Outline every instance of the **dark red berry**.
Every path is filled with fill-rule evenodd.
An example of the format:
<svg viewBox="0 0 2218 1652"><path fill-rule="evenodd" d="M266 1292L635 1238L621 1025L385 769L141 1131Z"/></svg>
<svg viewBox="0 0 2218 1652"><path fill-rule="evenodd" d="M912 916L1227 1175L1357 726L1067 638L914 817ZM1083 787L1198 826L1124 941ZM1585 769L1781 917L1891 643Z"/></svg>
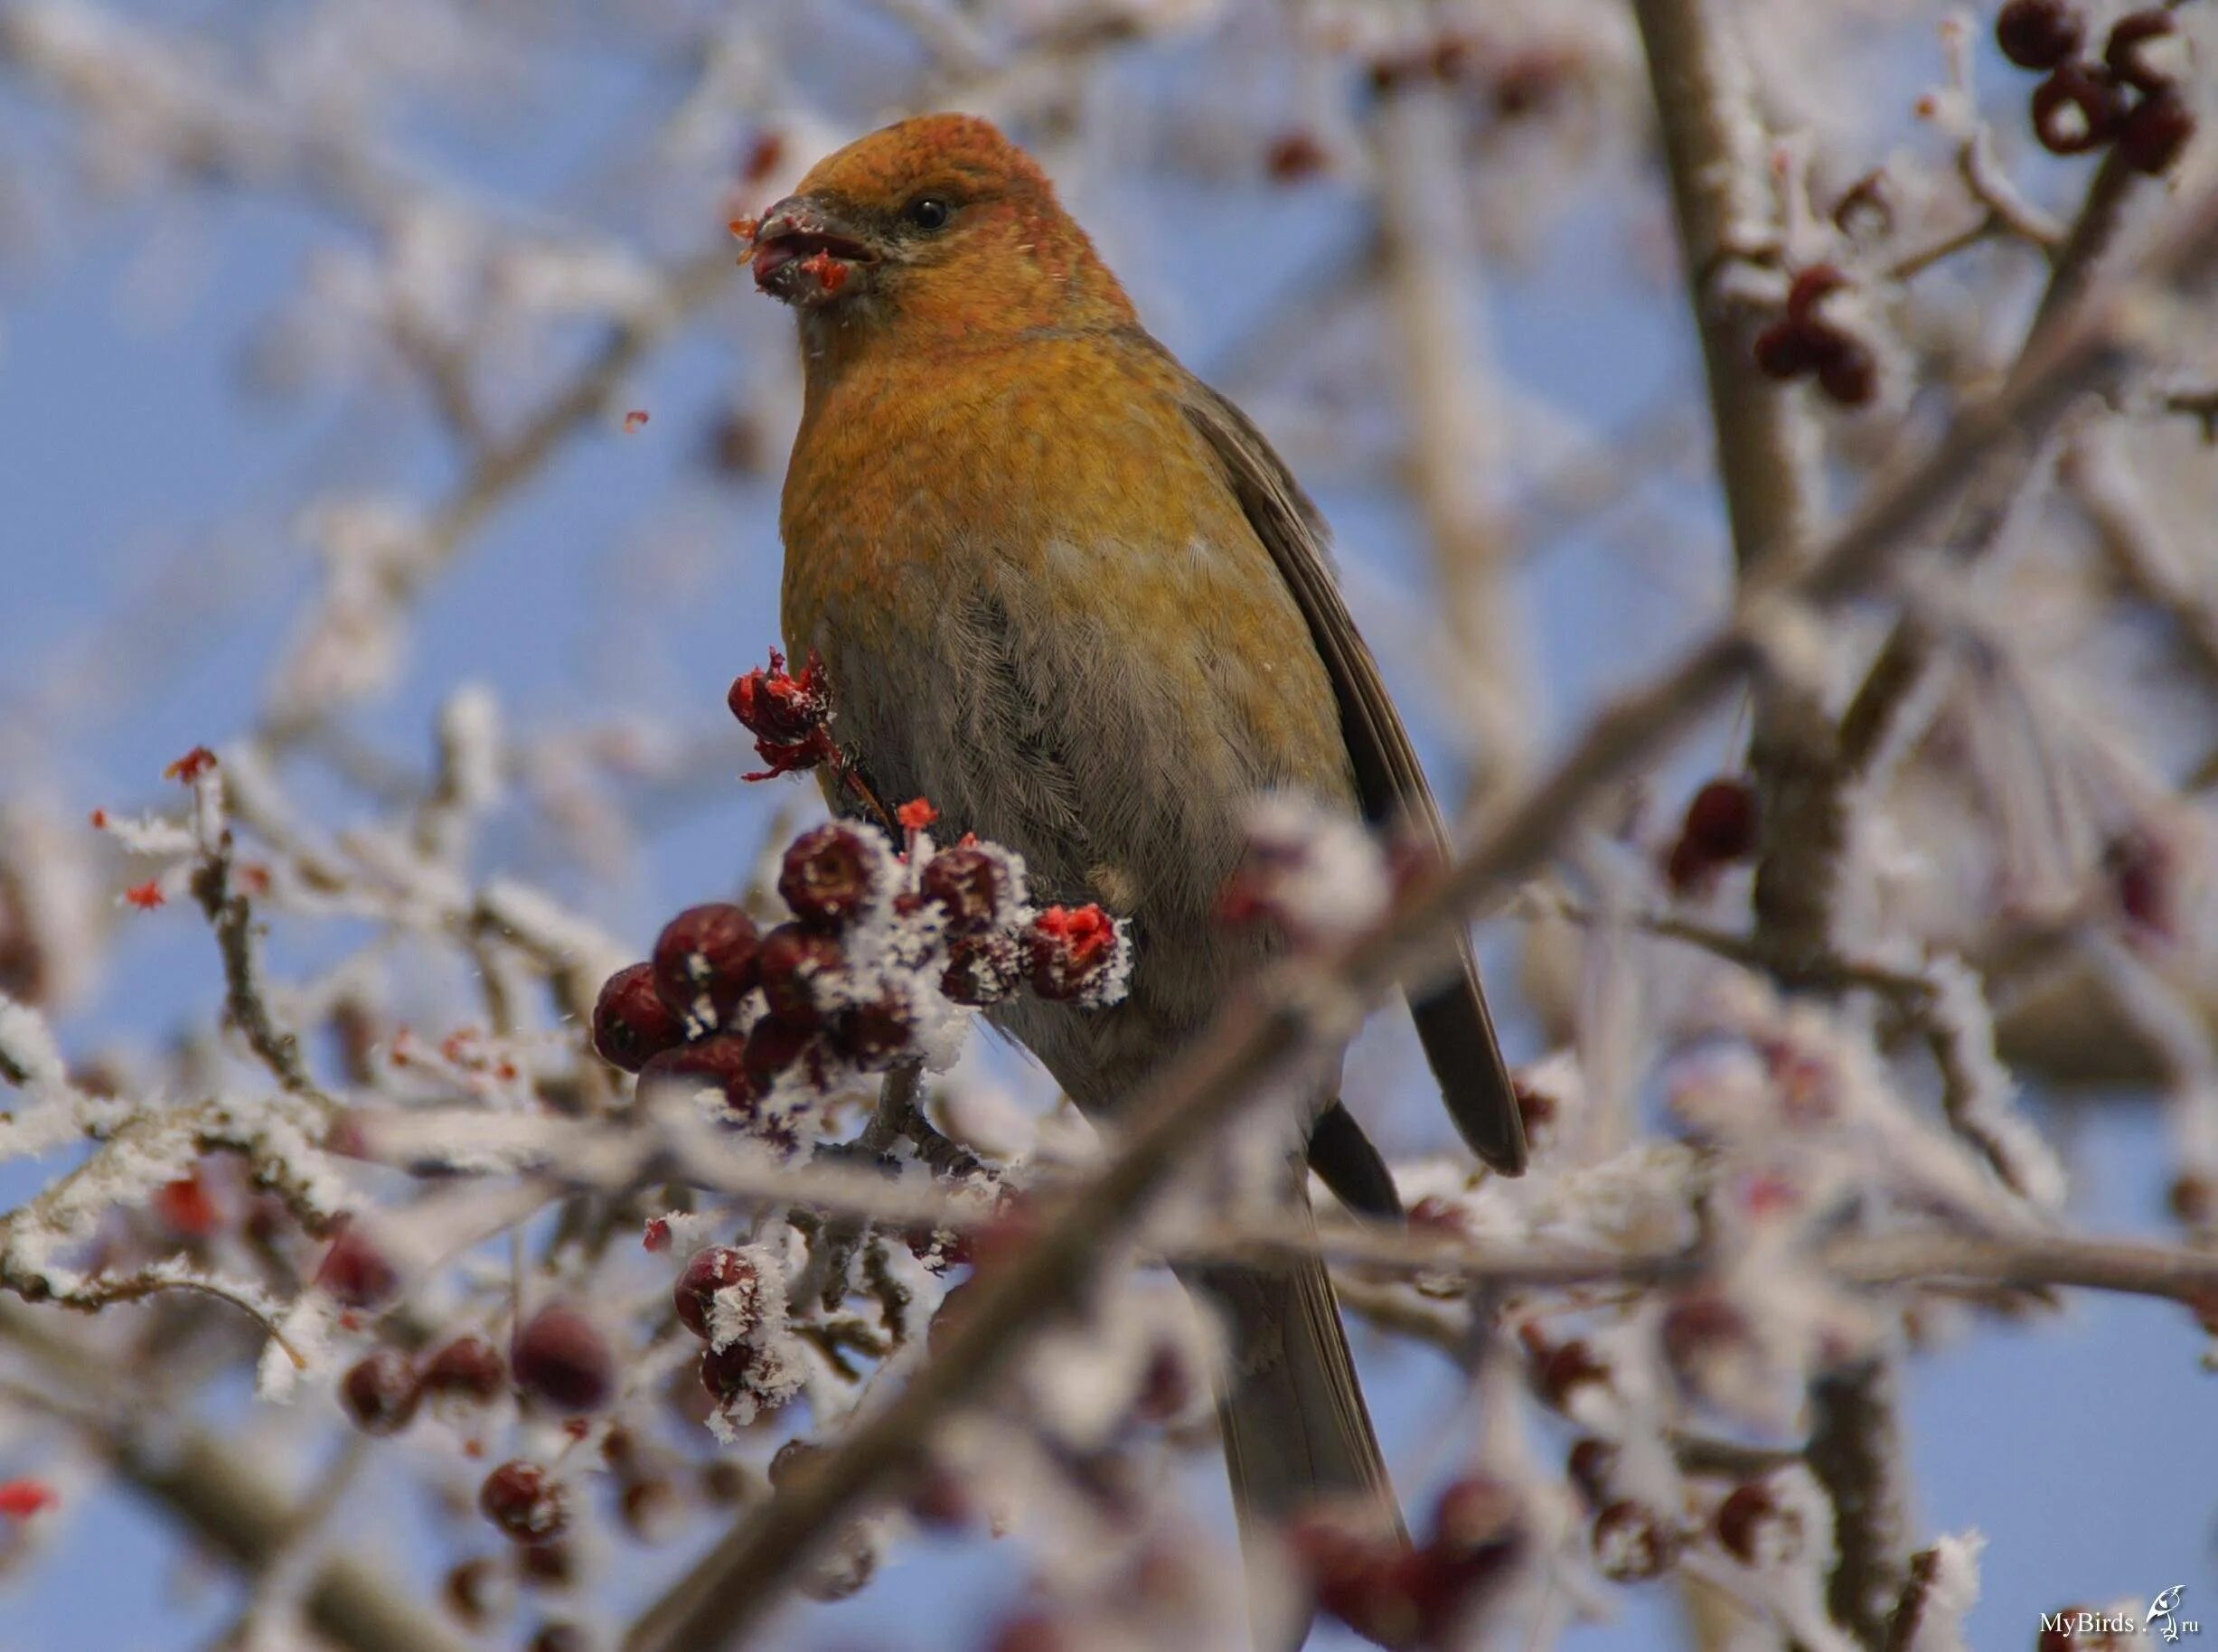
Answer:
<svg viewBox="0 0 2218 1652"><path fill-rule="evenodd" d="M723 1025L756 981L758 938L756 925L742 908L728 903L707 903L683 910L663 927L653 950L653 974L657 990L666 1006L681 1015L698 1015L704 1000L718 1025Z"/></svg>
<svg viewBox="0 0 2218 1652"><path fill-rule="evenodd" d="M1713 1291L1696 1291L1675 1297L1665 1309L1659 1333L1667 1361L1681 1374L1694 1370L1706 1357L1720 1348L1745 1338L1750 1332L1746 1317L1730 1299Z"/></svg>
<svg viewBox="0 0 2218 1652"><path fill-rule="evenodd" d="M640 962L613 974L601 990L593 1015L594 1047L605 1060L625 1071L636 1073L650 1057L683 1041L685 1028L681 1018L663 1001L656 985L653 965Z"/></svg>
<svg viewBox="0 0 2218 1652"><path fill-rule="evenodd" d="M465 1334L435 1351L424 1366L420 1384L427 1393L483 1403L496 1399L507 1384L505 1363L493 1343L484 1337Z"/></svg>
<svg viewBox="0 0 2218 1652"><path fill-rule="evenodd" d="M748 1039L736 1033L721 1033L656 1055L642 1070L640 1077L643 1089L666 1084L695 1090L712 1088L720 1090L728 1105L744 1107L755 1093L745 1065Z"/></svg>
<svg viewBox="0 0 2218 1652"><path fill-rule="evenodd" d="M2159 8L2147 8L2121 16L2112 26L2105 42L2104 63L2114 77L2145 93L2155 94L2174 89L2176 78L2157 62L2147 48L2153 42L2176 36L2176 22L2168 11Z"/></svg>
<svg viewBox="0 0 2218 1652"><path fill-rule="evenodd" d="M586 1630L572 1622L557 1621L542 1625L528 1645L527 1652L592 1652L592 1642Z"/></svg>
<svg viewBox="0 0 2218 1652"><path fill-rule="evenodd" d="M825 1002L818 983L841 972L846 959L838 941L794 923L775 927L763 937L760 953L761 982L769 1012L796 1028L815 1028L821 1021Z"/></svg>
<svg viewBox="0 0 2218 1652"><path fill-rule="evenodd" d="M868 908L882 877L882 858L854 827L834 822L817 827L797 838L784 855L778 889L797 918L807 924L831 928L843 927Z"/></svg>
<svg viewBox="0 0 2218 1652"><path fill-rule="evenodd" d="M540 1465L519 1460L502 1464L490 1473L480 1489L479 1507L499 1530L519 1543L540 1543L561 1532L567 1524L567 1497L560 1485Z"/></svg>
<svg viewBox="0 0 2218 1652"><path fill-rule="evenodd" d="M357 1309L374 1309L390 1300L399 1288L399 1272L386 1254L358 1225L351 1220L336 1234L318 1267L315 1282L342 1306Z"/></svg>
<svg viewBox="0 0 2218 1652"><path fill-rule="evenodd" d="M576 1556L572 1546L566 1541L542 1541L525 1544L518 1553L518 1571L523 1581L535 1588L552 1590L567 1589L576 1579Z"/></svg>
<svg viewBox="0 0 2218 1652"><path fill-rule="evenodd" d="M1596 1516L1591 1534L1591 1545L1599 1569L1612 1581L1625 1582L1646 1581L1660 1575L1676 1563L1682 1540L1678 1529L1656 1509L1630 1499L1612 1503Z"/></svg>
<svg viewBox="0 0 2218 1652"><path fill-rule="evenodd" d="M737 1287L746 1293L759 1289L759 1275L755 1263L739 1250L728 1246L710 1246L697 1253L689 1261L673 1287L673 1305L680 1320L694 1334L705 1339L710 1337L714 1297L719 1291Z"/></svg>
<svg viewBox="0 0 2218 1652"><path fill-rule="evenodd" d="M554 1303L542 1308L518 1329L512 1347L511 1362L518 1387L565 1413L582 1413L603 1408L615 1394L617 1381L616 1360L606 1335L593 1318L571 1305Z"/></svg>
<svg viewBox="0 0 2218 1652"><path fill-rule="evenodd" d="M1757 846L1760 820L1757 794L1749 782L1737 779L1716 779L1705 784L1690 800L1682 826L1682 836L1696 844L1710 859L1724 862L1738 861L1753 853Z"/></svg>
<svg viewBox="0 0 2218 1652"><path fill-rule="evenodd" d="M1020 951L1014 940L1005 934L992 933L955 939L949 947L949 962L940 982L941 990L954 1003L975 1008L1000 1003L1015 992L1021 980Z"/></svg>
<svg viewBox="0 0 2218 1652"><path fill-rule="evenodd" d="M771 766L747 779L757 779L811 768L836 758L839 753L830 736L831 698L822 662L813 651L799 674L786 672L785 657L773 649L768 668L751 671L734 681L727 700L735 718L755 736L757 754Z"/></svg>
<svg viewBox="0 0 2218 1652"><path fill-rule="evenodd" d="M754 1345L741 1340L720 1349L710 1348L702 1352L700 1367L702 1386L720 1406L749 1391L761 1366L761 1350Z"/></svg>
<svg viewBox="0 0 2218 1652"><path fill-rule="evenodd" d="M447 1572L442 1592L449 1611L466 1627L477 1631L488 1628L502 1609L503 1578L491 1560L480 1555L459 1563Z"/></svg>
<svg viewBox="0 0 2218 1652"><path fill-rule="evenodd" d="M907 1000L898 989L889 986L869 1000L842 1008L834 1019L830 1039L835 1048L861 1071L882 1071L910 1052L915 1027Z"/></svg>
<svg viewBox="0 0 2218 1652"><path fill-rule="evenodd" d="M1805 268L1798 273L1791 283L1785 305L1788 318L1800 321L1809 320L1817 305L1827 296L1849 285L1848 277L1834 265L1821 264Z"/></svg>
<svg viewBox="0 0 2218 1652"><path fill-rule="evenodd" d="M1305 131L1296 130L1283 134L1271 143L1266 155L1265 167L1270 179L1280 183L1290 183L1311 177L1325 168L1329 158L1323 146L1313 135Z"/></svg>
<svg viewBox="0 0 2218 1652"><path fill-rule="evenodd" d="M419 1400L417 1376L407 1356L394 1350L379 1348L358 1361L341 1378L340 1392L343 1404L358 1428L374 1436L399 1432L413 1419Z"/></svg>
<svg viewBox="0 0 2218 1652"><path fill-rule="evenodd" d="M2210 1226L2218 1217L2218 1188L2210 1177L2194 1172L2185 1172L2175 1178L2167 1188L2166 1204L2171 1216L2181 1224L2193 1227Z"/></svg>
<svg viewBox="0 0 2218 1652"><path fill-rule="evenodd" d="M2059 67L2033 91L2030 106L2031 121L2038 141L2054 155L2070 155L2089 152L2110 141L2118 132L2124 111L2123 99L2116 83L2106 75L2072 62Z"/></svg>
<svg viewBox="0 0 2218 1652"><path fill-rule="evenodd" d="M1590 1507L1598 1508L1609 1503L1609 1484L1617 1466L1618 1448L1610 1441L1589 1435L1575 1441L1567 1456L1566 1477Z"/></svg>
<svg viewBox="0 0 2218 1652"><path fill-rule="evenodd" d="M816 1035L809 1028L796 1027L775 1016L766 1016L749 1031L743 1058L747 1077L756 1094L765 1094L778 1076L793 1068L811 1048Z"/></svg>
<svg viewBox="0 0 2218 1652"><path fill-rule="evenodd" d="M681 1513L682 1502L676 1483L665 1476L656 1475L630 1479L622 1486L618 1508L627 1531L643 1542L658 1542L670 1535Z"/></svg>
<svg viewBox="0 0 2218 1652"><path fill-rule="evenodd" d="M1745 1564L1753 1564L1757 1558L1760 1527L1778 1514L1777 1500L1767 1486L1759 1481L1738 1486L1720 1505L1713 1523L1720 1545Z"/></svg>
<svg viewBox="0 0 2218 1652"><path fill-rule="evenodd" d="M1026 979L1038 996L1052 1000L1077 1000L1092 994L1102 985L1117 954L1118 940L1114 922L1097 904L1075 907L1051 906L1037 915L1024 933L1021 943Z"/></svg>
<svg viewBox="0 0 2218 1652"><path fill-rule="evenodd" d="M2008 0L1997 14L1996 28L1997 44L2006 58L2020 68L2036 70L2054 70L2078 51L2084 35L2084 23L2069 0Z"/></svg>
<svg viewBox="0 0 2218 1652"><path fill-rule="evenodd" d="M2133 925L2157 935L2170 933L2175 918L2175 871L2172 855L2163 839L2139 827L2130 827L2113 837L2104 848L2103 863L2118 908Z"/></svg>
<svg viewBox="0 0 2218 1652"><path fill-rule="evenodd" d="M2156 175L2170 170L2196 131L2196 117L2182 95L2166 89L2144 97L2125 117L2118 136L2118 153L2126 164L2145 174Z"/></svg>
<svg viewBox="0 0 2218 1652"><path fill-rule="evenodd" d="M1564 1410L1579 1386L1590 1383L1608 1383L1610 1370L1584 1338L1573 1338L1551 1348L1544 1348L1534 1367L1534 1381L1538 1393L1551 1406Z"/></svg>
<svg viewBox="0 0 2218 1652"><path fill-rule="evenodd" d="M1877 359L1868 345L1847 333L1829 332L1824 339L1818 361L1818 376L1821 390L1837 405L1852 408L1867 406L1876 396L1879 382Z"/></svg>
<svg viewBox="0 0 2218 1652"><path fill-rule="evenodd" d="M1753 356L1760 371L1775 380L1787 381L1813 371L1818 361L1819 329L1806 322L1789 317L1774 322L1758 333L1753 343Z"/></svg>
<svg viewBox="0 0 2218 1652"><path fill-rule="evenodd" d="M1000 858L988 850L970 846L959 846L937 852L925 867L919 878L919 892L924 900L939 907L945 915L947 934L957 936L976 934L992 927L1010 894L1008 870Z"/></svg>

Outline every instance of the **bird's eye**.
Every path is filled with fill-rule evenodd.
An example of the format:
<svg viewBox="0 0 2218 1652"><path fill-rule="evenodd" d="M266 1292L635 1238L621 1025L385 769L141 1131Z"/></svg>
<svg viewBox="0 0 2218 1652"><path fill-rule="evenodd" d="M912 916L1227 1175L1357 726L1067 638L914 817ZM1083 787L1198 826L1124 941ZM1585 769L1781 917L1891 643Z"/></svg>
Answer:
<svg viewBox="0 0 2218 1652"><path fill-rule="evenodd" d="M913 226L925 230L935 230L945 226L950 220L953 209L945 199L926 195L914 200L906 207L905 216Z"/></svg>

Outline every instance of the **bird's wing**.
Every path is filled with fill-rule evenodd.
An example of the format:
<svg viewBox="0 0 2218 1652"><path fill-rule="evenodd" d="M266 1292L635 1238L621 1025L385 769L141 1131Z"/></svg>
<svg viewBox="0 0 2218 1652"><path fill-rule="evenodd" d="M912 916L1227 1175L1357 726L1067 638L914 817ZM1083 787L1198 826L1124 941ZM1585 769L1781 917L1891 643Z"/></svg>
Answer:
<svg viewBox="0 0 2218 1652"><path fill-rule="evenodd" d="M1328 559L1322 520L1290 473L1247 417L1207 386L1189 379L1183 409L1225 467L1239 503L1299 605L1331 681L1364 812L1373 821L1402 823L1446 846L1442 815L1372 654L1354 625ZM1424 1050L1458 1130L1478 1156L1498 1170L1515 1175L1526 1165L1526 1146L1511 1080L1500 1053L1468 936L1459 935L1457 973L1411 996L1412 1009Z"/></svg>

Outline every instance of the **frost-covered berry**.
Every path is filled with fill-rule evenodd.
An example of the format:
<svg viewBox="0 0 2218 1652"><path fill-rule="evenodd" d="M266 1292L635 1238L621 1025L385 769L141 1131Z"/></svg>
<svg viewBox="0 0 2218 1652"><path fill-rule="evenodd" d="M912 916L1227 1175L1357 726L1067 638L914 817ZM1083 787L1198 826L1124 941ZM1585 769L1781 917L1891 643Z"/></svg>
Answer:
<svg viewBox="0 0 2218 1652"><path fill-rule="evenodd" d="M2036 70L2053 70L2076 52L2084 38L2084 23L2069 0L2008 0L1997 14L1996 28L1997 44L2006 58L2020 68Z"/></svg>
<svg viewBox="0 0 2218 1652"><path fill-rule="evenodd" d="M653 970L656 987L665 1004L681 1015L697 1015L704 1000L719 1026L724 1024L756 981L758 938L756 925L744 910L730 903L708 903L688 908L672 919L659 934L653 952Z"/></svg>
<svg viewBox="0 0 2218 1652"><path fill-rule="evenodd" d="M399 1289L399 1272L386 1253L355 1223L351 1221L337 1233L318 1266L315 1283L343 1307L371 1309L388 1301Z"/></svg>
<svg viewBox="0 0 2218 1652"><path fill-rule="evenodd" d="M1578 1388L1589 1383L1608 1384L1610 1369L1584 1338L1574 1338L1551 1347L1543 1345L1536 1349L1531 1369L1536 1390L1547 1403L1558 1410L1566 1409Z"/></svg>
<svg viewBox="0 0 2218 1652"><path fill-rule="evenodd" d="M822 985L843 970L845 955L837 940L795 923L778 925L763 937L760 953L761 984L769 1012L794 1028L813 1028L819 1025L829 1000Z"/></svg>
<svg viewBox="0 0 2218 1652"><path fill-rule="evenodd" d="M1615 1444L1595 1436L1585 1436L1574 1442L1566 1460L1566 1477L1590 1507L1599 1508L1609 1503L1609 1484L1617 1466L1619 1449Z"/></svg>
<svg viewBox="0 0 2218 1652"><path fill-rule="evenodd" d="M745 1066L748 1038L735 1033L720 1033L656 1055L642 1070L640 1077L643 1089L667 1084L696 1090L712 1088L721 1091L727 1104L738 1109L747 1105L755 1091Z"/></svg>
<svg viewBox="0 0 2218 1652"><path fill-rule="evenodd" d="M650 1057L683 1041L684 1023L663 999L657 987L653 965L642 962L626 967L610 977L601 989L593 1015L594 1047L605 1060L625 1071L637 1073Z"/></svg>
<svg viewBox="0 0 2218 1652"><path fill-rule="evenodd" d="M830 737L831 697L822 661L813 651L800 673L788 673L784 656L773 649L768 668L750 671L733 681L727 702L735 718L755 737L757 753L771 767L746 778L756 779L813 767L836 757L837 750Z"/></svg>
<svg viewBox="0 0 2218 1652"><path fill-rule="evenodd" d="M870 999L843 1007L833 1019L830 1036L832 1046L856 1067L866 1072L885 1070L910 1051L915 1028L914 1017L906 996L890 984Z"/></svg>
<svg viewBox="0 0 2218 1652"><path fill-rule="evenodd" d="M1007 934L992 932L955 939L949 947L949 961L941 978L940 990L951 1001L966 1007L982 1008L1004 1001L1016 991L1022 980L1022 960L1017 942Z"/></svg>
<svg viewBox="0 0 2218 1652"><path fill-rule="evenodd" d="M2110 141L2116 135L2124 112L2123 100L2117 83L2107 75L2073 62L2059 67L2034 90L2030 105L2031 122L2038 141L2054 155L2070 155L2089 152Z"/></svg>
<svg viewBox="0 0 2218 1652"><path fill-rule="evenodd" d="M1026 980L1040 998L1059 1001L1094 1000L1108 984L1118 962L1121 944L1116 926L1106 912L1095 903L1076 907L1051 906L1037 915L1024 933L1021 943Z"/></svg>
<svg viewBox="0 0 2218 1652"><path fill-rule="evenodd" d="M776 1016L766 1016L757 1021L747 1037L743 1058L744 1072L754 1094L763 1094L779 1076L797 1065L815 1044L816 1035L812 1028L796 1027Z"/></svg>
<svg viewBox="0 0 2218 1652"><path fill-rule="evenodd" d="M2184 97L2176 90L2161 89L2144 97L2125 117L2118 134L2118 153L2127 164L2153 176L2169 171L2196 131L2196 117Z"/></svg>
<svg viewBox="0 0 2218 1652"><path fill-rule="evenodd" d="M947 934L954 936L974 935L995 925L1011 895L1010 872L1004 858L975 845L959 845L935 854L920 873L918 887L922 898L945 913Z"/></svg>
<svg viewBox="0 0 2218 1652"><path fill-rule="evenodd" d="M756 1344L742 1340L732 1342L721 1348L705 1348L700 1357L700 1375L703 1387L719 1405L728 1405L752 1394L761 1375L764 1362L762 1351Z"/></svg>
<svg viewBox="0 0 2218 1652"><path fill-rule="evenodd" d="M785 853L778 885L779 892L797 918L810 925L834 929L845 926L866 911L884 879L885 856L879 845L865 840L858 828L836 822L820 826L798 837Z"/></svg>
<svg viewBox="0 0 2218 1652"><path fill-rule="evenodd" d="M617 1378L616 1356L600 1326L588 1315L574 1306L556 1302L540 1309L517 1330L512 1347L511 1362L518 1387L566 1413L582 1413L603 1408L615 1394Z"/></svg>
<svg viewBox="0 0 2218 1652"><path fill-rule="evenodd" d="M507 1384L506 1366L491 1340L477 1335L463 1335L439 1347L424 1365L419 1385L428 1394L487 1403L500 1395Z"/></svg>
<svg viewBox="0 0 2218 1652"><path fill-rule="evenodd" d="M567 1497L560 1484L541 1466L516 1459L494 1468L484 1482L479 1496L480 1511L502 1532L518 1543L536 1544L556 1535L565 1528L568 1518Z"/></svg>
<svg viewBox="0 0 2218 1652"><path fill-rule="evenodd" d="M1800 1552L1804 1535L1802 1516L1790 1507L1783 1507L1768 1484L1759 1481L1740 1485L1721 1503L1712 1524L1720 1545L1746 1565L1777 1563Z"/></svg>
<svg viewBox="0 0 2218 1652"><path fill-rule="evenodd" d="M1591 1533L1591 1546L1598 1569L1612 1581L1625 1582L1647 1581L1661 1575L1676 1563L1682 1541L1678 1528L1655 1508L1631 1499L1621 1499L1605 1507L1595 1518Z"/></svg>
<svg viewBox="0 0 2218 1652"><path fill-rule="evenodd" d="M415 1414L419 1399L417 1375L406 1356L390 1349L377 1349L353 1364L341 1378L339 1392L343 1406L357 1427L371 1435L390 1435L404 1429Z"/></svg>
<svg viewBox="0 0 2218 1652"><path fill-rule="evenodd" d="M680 1319L692 1333L707 1340L710 1336L714 1299L718 1291L736 1287L744 1294L759 1287L759 1273L754 1262L739 1250L729 1246L710 1246L700 1251L689 1260L673 1288L673 1306Z"/></svg>

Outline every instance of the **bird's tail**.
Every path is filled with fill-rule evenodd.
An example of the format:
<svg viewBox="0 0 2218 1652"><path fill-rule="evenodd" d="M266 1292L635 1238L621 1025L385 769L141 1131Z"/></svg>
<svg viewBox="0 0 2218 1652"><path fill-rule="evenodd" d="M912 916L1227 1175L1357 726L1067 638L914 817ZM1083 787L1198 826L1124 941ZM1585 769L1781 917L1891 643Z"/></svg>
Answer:
<svg viewBox="0 0 2218 1652"><path fill-rule="evenodd" d="M1187 1281L1226 1317L1232 1358L1219 1402L1219 1417L1235 1508L1249 1562L1251 1611L1258 1652L1282 1652L1302 1644L1311 1615L1307 1603L1288 1603L1273 1553L1287 1521L1319 1502L1368 1507L1383 1528L1399 1532L1399 1516L1323 1262L1313 1257L1266 1267L1210 1265L1191 1270Z"/></svg>

